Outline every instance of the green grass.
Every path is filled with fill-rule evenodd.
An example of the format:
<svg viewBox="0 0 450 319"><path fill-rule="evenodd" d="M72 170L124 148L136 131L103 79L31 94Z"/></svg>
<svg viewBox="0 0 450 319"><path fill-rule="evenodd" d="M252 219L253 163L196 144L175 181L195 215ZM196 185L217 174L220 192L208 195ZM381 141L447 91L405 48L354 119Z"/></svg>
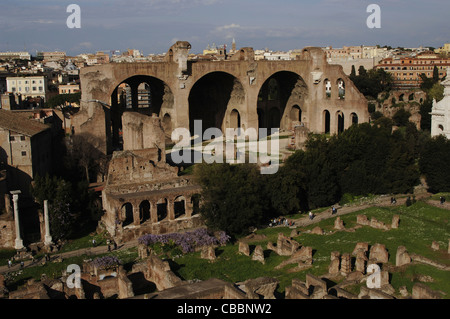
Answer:
<svg viewBox="0 0 450 319"><path fill-rule="evenodd" d="M66 271L68 266L72 264L76 264L82 267L84 260L94 259L102 256L109 255L116 256L122 263L127 271L131 270L131 266L138 258L137 248L136 247L125 250L115 251L105 254L90 256L84 255L63 259L63 261L58 263L52 262L48 262L44 265L30 266L18 271L12 272L8 275L6 275L7 281L7 287L10 291L15 290L26 284L27 280L32 279L39 281L43 273L49 278L59 278Z"/></svg>
<svg viewBox="0 0 450 319"><path fill-rule="evenodd" d="M184 280L218 278L233 283L260 277L272 277L280 281L276 293L282 297L286 287L292 285L292 279L297 278L304 281L307 273L320 276L328 272L331 252L351 253L358 242L368 242L370 246L379 243L384 244L390 253L389 264L395 266L395 256L398 246L403 245L411 252L450 266L450 260L447 252L450 235L450 211L424 203L420 201L409 207L404 206L372 207L349 214L340 216L346 228L356 227L356 218L358 214L364 214L370 219L374 217L390 226L394 214L400 215L399 228L386 231L376 229L366 226L361 227L352 232L339 231L332 234L335 218L327 219L309 226L297 229L301 234L294 239L304 246L313 247L313 264L311 268L300 272L289 272L296 264L288 265L278 271L274 268L289 257L279 256L274 252L267 249L267 242L276 243L279 232L289 237L292 229L285 227L258 229L255 234L265 235L267 239L249 243L251 253L257 245L261 245L264 250L266 263L264 264L238 253L238 244L230 244L216 249L217 260L211 262L200 258L200 253L191 253L169 261L173 271ZM410 293L413 286L418 280L418 274L431 276L435 282L425 283L432 289L445 292L444 298L450 299L450 275L448 271L442 271L428 265L412 264L399 271L391 273L391 284L398 291L399 286L406 286ZM40 279L41 274L45 273L50 277L59 277L69 264L75 263L81 266L83 259L99 257L82 256L68 259L58 264L49 263L44 266L26 268L13 281L8 283L8 288L20 287L30 278ZM125 269L129 270L138 259L137 248L107 253L117 256L125 265ZM64 247L64 251L91 246L92 235L89 235L69 243ZM315 235L306 232L317 226L325 230L330 235ZM345 288L350 292L359 294L360 285ZM431 249L431 244L434 240L440 244L440 250L436 252ZM11 251L0 251L0 257L6 261ZM306 217L305 213L287 217L288 219ZM316 209L314 213L318 215L330 207ZM103 240L101 235L96 235L99 243Z"/></svg>
<svg viewBox="0 0 450 319"><path fill-rule="evenodd" d="M14 249L1 249L0 252L0 266L3 266L8 264L8 260L16 254L16 250Z"/></svg>
<svg viewBox="0 0 450 319"><path fill-rule="evenodd" d="M380 230L365 226L355 230L355 232L337 232L331 235L315 235L304 232L318 226L328 232L332 232L335 218L328 219L304 228L299 228L300 236L294 238L303 245L312 247L314 262L311 269L289 274L288 270L296 265L287 266L280 270L273 269L288 257L279 256L271 251L265 250L266 258L265 266L247 256L238 255L238 246L229 244L225 247L218 248L216 252L218 256L214 263L199 259L199 254L190 254L175 260L172 265L177 274L186 280L193 279L199 279L203 280L213 277L219 278L230 282L236 282L263 276L273 277L279 280L278 292L283 293L286 286L290 286L293 278L304 280L307 273L319 276L328 272L331 252L351 253L358 242L367 242L371 245L378 243L384 244L390 253L389 264L395 265L395 256L398 246L404 245L410 253L415 253L438 262L450 265L447 251L450 234L449 219L450 215L449 211L431 206L420 201L409 207L404 206L388 207L373 207L349 214L341 216L346 228L356 227L356 215L365 214L369 219L373 217L390 226L394 214L400 215L400 221L399 228L386 231ZM399 286L406 286L411 293L412 286L418 281L416 274L429 275L436 280L432 283L425 283L433 289L443 291L447 294L444 298L450 298L450 277L449 272L439 270L433 267L425 265L410 265L404 272L391 274L393 287L398 290ZM283 227L273 228L260 229L255 233L264 235L268 238L263 241L251 243L251 252L255 245L262 245L264 250L267 246L267 242L276 242L279 232L289 236L292 229ZM439 242L441 249L437 253L431 249L432 240ZM359 287L354 288L359 291Z"/></svg>
<svg viewBox="0 0 450 319"><path fill-rule="evenodd" d="M92 240L94 239L96 240L96 244L97 246L106 245L106 240L107 240L104 234L97 234L95 233L94 235L90 234L82 237L80 238L70 240L65 244L61 247L60 251L58 251L58 254L61 253L87 248L93 247Z"/></svg>

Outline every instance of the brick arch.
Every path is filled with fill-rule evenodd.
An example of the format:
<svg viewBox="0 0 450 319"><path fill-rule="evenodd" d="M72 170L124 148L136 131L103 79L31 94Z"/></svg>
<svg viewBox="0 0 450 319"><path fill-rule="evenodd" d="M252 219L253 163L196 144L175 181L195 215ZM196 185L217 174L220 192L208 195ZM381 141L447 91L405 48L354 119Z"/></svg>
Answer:
<svg viewBox="0 0 450 319"><path fill-rule="evenodd" d="M264 123L259 123L259 128L271 128L290 129L292 125L292 122L290 114L291 109L295 105L301 106L303 115L306 115L308 111L308 106L307 102L309 91L308 85L304 78L299 72L287 69L282 69L265 76L261 85L259 86L257 106L257 110L259 110L259 114L266 114ZM279 90L279 98L275 101L270 101L267 90L272 79L276 79ZM279 113L279 119L270 119L270 113L275 114L273 109L277 109ZM277 121L280 122L276 125L273 121Z"/></svg>
<svg viewBox="0 0 450 319"><path fill-rule="evenodd" d="M239 78L228 72L218 71L208 72L194 82L190 88L188 96L188 101L189 125L192 134L194 130L194 120L203 120L203 131L211 127L219 128L224 132L227 127L230 127L230 117L231 113L235 108L239 113L242 119L246 117L246 99L247 93L245 87Z"/></svg>

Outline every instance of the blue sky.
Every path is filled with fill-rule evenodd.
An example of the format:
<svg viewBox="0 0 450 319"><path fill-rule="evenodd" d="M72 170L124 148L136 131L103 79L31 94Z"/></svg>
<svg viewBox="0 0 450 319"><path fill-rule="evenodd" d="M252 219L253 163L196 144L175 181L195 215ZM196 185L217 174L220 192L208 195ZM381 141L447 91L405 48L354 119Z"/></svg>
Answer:
<svg viewBox="0 0 450 319"><path fill-rule="evenodd" d="M26 50L34 55L38 51L61 50L73 55L101 50L113 50L140 49L144 54L165 53L177 39L191 42L193 53L199 53L210 43L231 45L232 38L236 39L238 47L268 48L274 50L300 49L306 46L326 46L341 47L345 45L386 45L408 47L429 46L438 47L450 41L450 27L448 16L450 0L429 0L425 1L411 0L304 0L153 0L2 0L0 8L0 51ZM81 29L69 29L65 23L69 15L66 11L68 5L74 3L81 7ZM381 29L369 29L366 24L367 17L371 14L366 12L367 6L372 3L378 4L381 9Z"/></svg>

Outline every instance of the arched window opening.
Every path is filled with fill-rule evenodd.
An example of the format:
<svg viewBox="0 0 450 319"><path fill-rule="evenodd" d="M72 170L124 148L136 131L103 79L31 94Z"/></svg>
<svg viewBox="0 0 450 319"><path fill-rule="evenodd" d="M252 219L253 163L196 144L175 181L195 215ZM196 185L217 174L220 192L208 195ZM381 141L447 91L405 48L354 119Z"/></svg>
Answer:
<svg viewBox="0 0 450 319"><path fill-rule="evenodd" d="M345 83L342 79L338 79L337 86L338 84L338 91L339 99L345 99Z"/></svg>
<svg viewBox="0 0 450 319"><path fill-rule="evenodd" d="M325 88L326 98L331 98L331 92L332 88L331 81L327 79L326 78L324 82Z"/></svg>
<svg viewBox="0 0 450 319"><path fill-rule="evenodd" d="M184 197L182 196L180 196L176 198L174 202L174 209L175 219L179 218L185 215L186 213L186 201Z"/></svg>
<svg viewBox="0 0 450 319"><path fill-rule="evenodd" d="M139 207L139 212L140 222L143 223L149 220L150 220L150 205L149 201L146 200L142 202Z"/></svg>
<svg viewBox="0 0 450 319"><path fill-rule="evenodd" d="M129 225L133 223L133 207L131 203L127 203L123 205L121 209L122 215L122 226L124 227Z"/></svg>
<svg viewBox="0 0 450 319"><path fill-rule="evenodd" d="M330 112L327 110L326 109L323 113L324 132L325 134L329 134L330 132Z"/></svg>
<svg viewBox="0 0 450 319"><path fill-rule="evenodd" d="M163 220L167 218L168 214L168 204L167 199L160 199L157 203L157 218L158 222Z"/></svg>

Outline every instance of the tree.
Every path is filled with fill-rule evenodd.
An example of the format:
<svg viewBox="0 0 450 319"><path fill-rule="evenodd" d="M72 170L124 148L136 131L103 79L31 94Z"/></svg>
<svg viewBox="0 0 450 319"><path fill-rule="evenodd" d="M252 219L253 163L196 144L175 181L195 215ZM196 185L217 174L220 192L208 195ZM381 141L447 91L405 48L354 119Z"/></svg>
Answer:
<svg viewBox="0 0 450 319"><path fill-rule="evenodd" d="M450 191L450 171L448 168L448 164L450 160L450 142L444 135L439 135L429 140L425 145L420 155L419 165L421 173L425 175L427 183L429 187L429 191L434 193L441 192L446 192Z"/></svg>
<svg viewBox="0 0 450 319"><path fill-rule="evenodd" d="M402 107L395 113L392 119L393 119L395 125L398 126L406 126L409 121L411 114L409 111L407 111Z"/></svg>
<svg viewBox="0 0 450 319"><path fill-rule="evenodd" d="M36 176L31 189L31 193L42 210L44 201L48 199L50 224L52 237L56 240L69 238L78 231L86 227L90 223L95 224L100 218L103 211L97 197L94 192L89 191L87 182L82 182L75 184L67 181L59 177L46 175L46 177Z"/></svg>
<svg viewBox="0 0 450 319"><path fill-rule="evenodd" d="M436 65L435 65L433 69L433 81L437 83L440 79L439 75L439 71Z"/></svg>
<svg viewBox="0 0 450 319"><path fill-rule="evenodd" d="M217 230L222 230L231 236L241 235L248 232L249 227L259 225L266 222L268 219L267 211L270 204L268 198L265 194L260 172L257 166L252 164L243 164L235 165L214 163L216 164L200 164L195 167L194 173L198 181L202 187L202 194L203 204L201 208L201 214L207 226L212 229Z"/></svg>
<svg viewBox="0 0 450 319"><path fill-rule="evenodd" d="M420 79L421 77L422 83L420 84L420 88L424 91L427 92L435 85L436 81L432 78L428 78L425 73L421 73L423 74L420 74Z"/></svg>
<svg viewBox="0 0 450 319"><path fill-rule="evenodd" d="M433 103L432 105L432 100L428 97L427 97L420 106L420 108L419 112L421 116L421 119L420 126L422 130L426 130L431 131L431 117L430 112L431 114Z"/></svg>
<svg viewBox="0 0 450 319"><path fill-rule="evenodd" d="M444 96L444 87L443 85L439 83L435 83L430 89L428 92L427 97L431 98L429 99L431 100L435 99L438 102L442 100Z"/></svg>
<svg viewBox="0 0 450 319"><path fill-rule="evenodd" d="M70 154L70 159L75 161L75 165L82 169L82 172L88 182L91 181L91 171L94 171L96 173L100 172L105 173L105 163L107 160L105 155L99 151L98 147L100 143L99 139L91 134L84 133L72 136L72 148Z"/></svg>
<svg viewBox="0 0 450 319"><path fill-rule="evenodd" d="M81 96L81 92L77 92L79 93L65 94L59 94L52 97L48 99L46 103L46 107L50 108L54 108L58 106L63 106L67 103L75 103L79 104L80 102Z"/></svg>
<svg viewBox="0 0 450 319"><path fill-rule="evenodd" d="M354 78L356 78L356 72L355 67L353 64L351 68L350 79L353 81Z"/></svg>

